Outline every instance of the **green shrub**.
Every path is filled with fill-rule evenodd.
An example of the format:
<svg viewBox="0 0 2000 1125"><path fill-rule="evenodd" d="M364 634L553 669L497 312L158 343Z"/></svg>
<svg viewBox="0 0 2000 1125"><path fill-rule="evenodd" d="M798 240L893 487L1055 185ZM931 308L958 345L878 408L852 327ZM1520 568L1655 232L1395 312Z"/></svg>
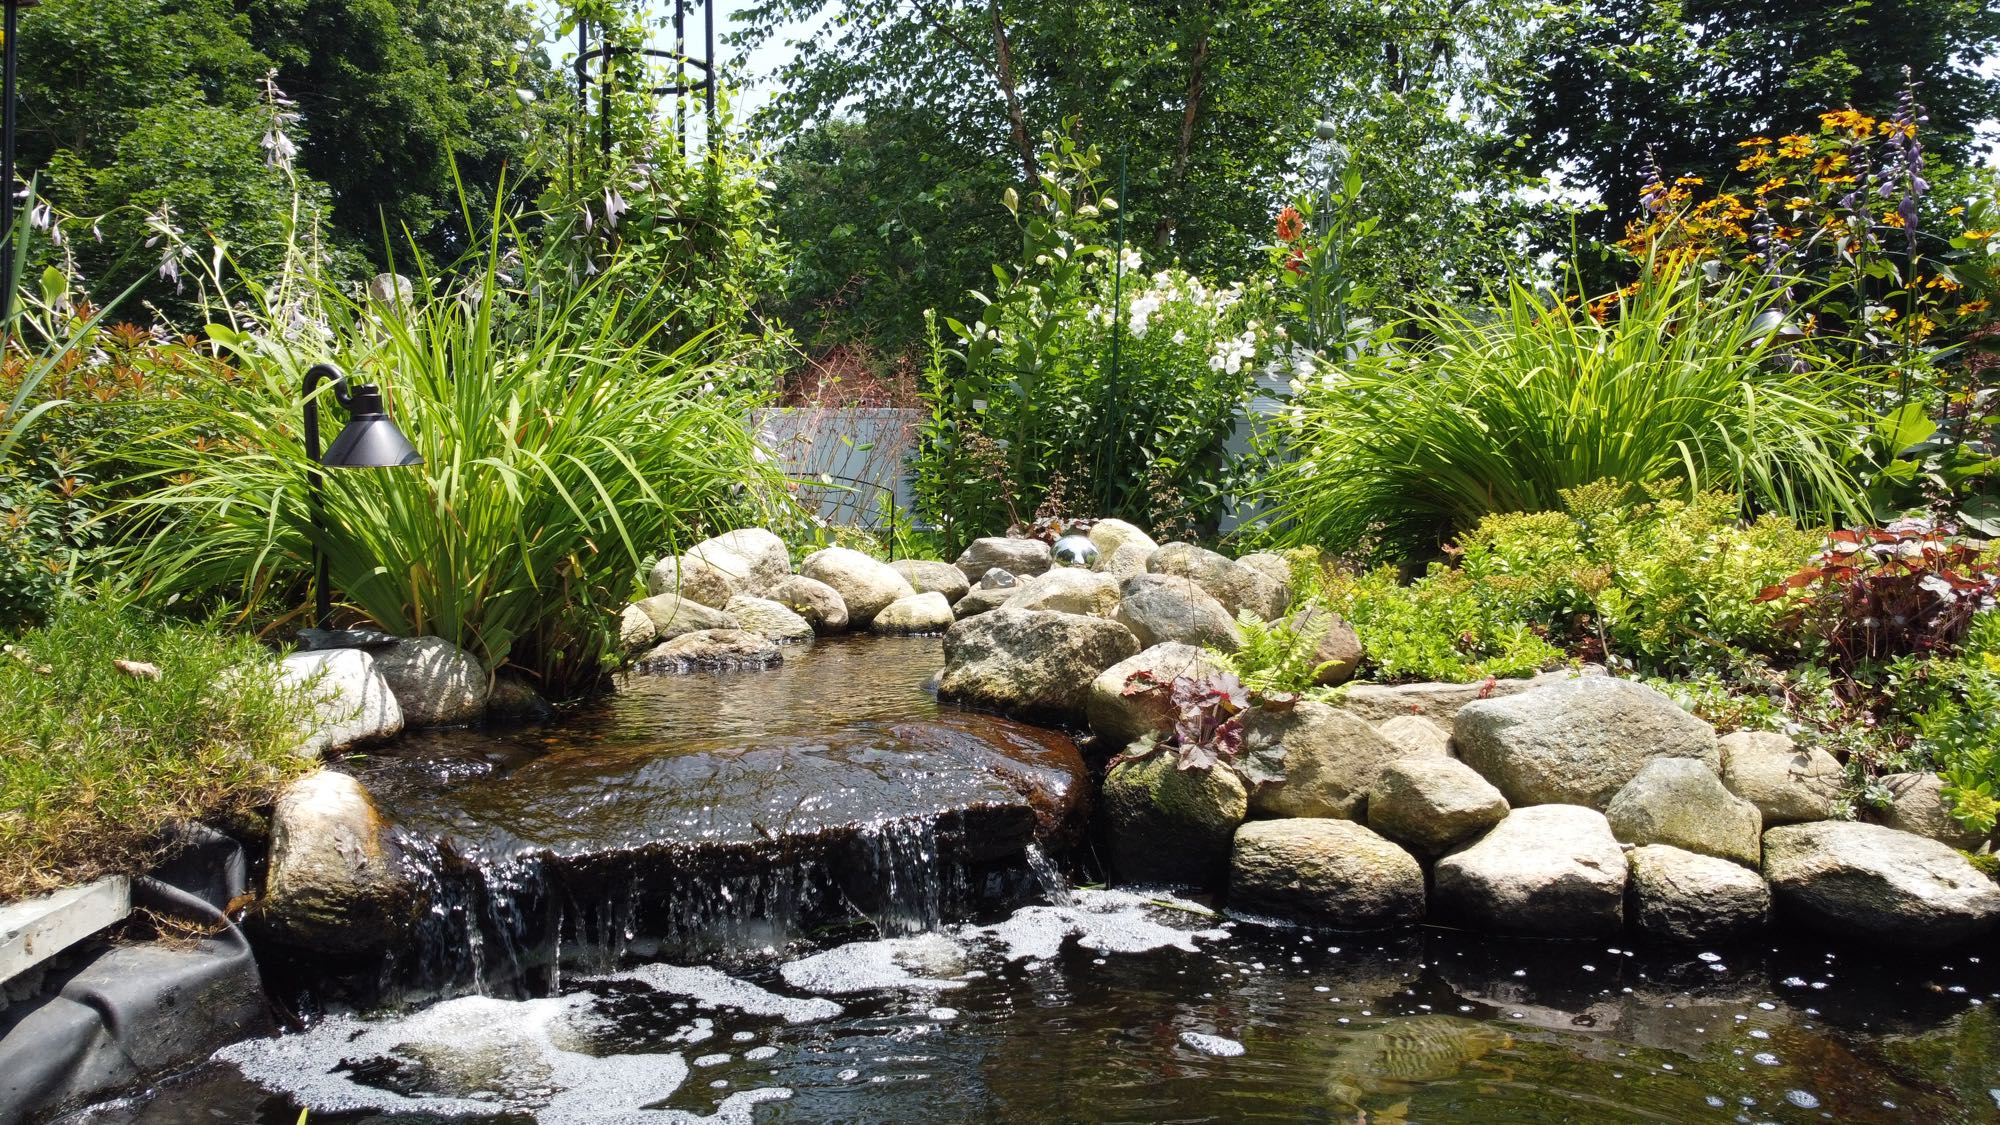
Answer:
<svg viewBox="0 0 2000 1125"><path fill-rule="evenodd" d="M161 830L177 821L245 808L266 801L275 785L314 766L295 752L302 718L298 694L280 691L270 654L248 639L89 603L63 603L45 627L19 634L0 653L0 899L47 890L66 882L140 868ZM125 673L113 661L145 662L158 668L157 680ZM228 674L228 691L217 690L218 679Z"/></svg>
<svg viewBox="0 0 2000 1125"><path fill-rule="evenodd" d="M1510 599L1460 570L1439 564L1414 583L1401 585L1393 568L1382 568L1359 575L1336 573L1325 582L1329 605L1352 624L1361 640L1373 678L1387 680L1436 680L1454 682L1525 675L1563 663L1568 657L1514 612Z"/></svg>
<svg viewBox="0 0 2000 1125"><path fill-rule="evenodd" d="M1866 511L1847 461L1868 382L1806 352L1777 354L1777 340L1758 321L1774 297L1734 283L1704 295L1695 279L1647 285L1602 320L1515 283L1492 308L1431 307L1302 387L1269 436L1283 459L1258 488L1277 538L1345 551L1363 544L1422 555L1494 512L1556 511L1563 491L1607 479L1628 485L1683 481L1686 494L1721 488L1793 517L1861 516Z"/></svg>
<svg viewBox="0 0 2000 1125"><path fill-rule="evenodd" d="M509 254L532 250L495 232L485 251L454 277L420 277L412 306L359 305L329 288L314 296L327 317L327 341L292 331L280 306L241 328L210 327L216 343L237 366L176 402L169 423L138 439L131 453L159 487L133 500L130 512L142 521L129 564L158 602L229 599L263 620L289 617L304 604L313 547L330 556L333 585L349 611L399 635L435 634L469 649L491 668L511 663L540 678L544 692L568 694L597 684L615 650L618 612L635 592L643 559L745 516L781 492L742 421L748 401L688 351L655 349L647 281L618 264L574 286L511 287ZM312 363L335 358L360 381L380 383L391 413L426 459L422 468L327 472L325 518L312 518L299 422L302 375ZM323 427L330 441L342 416L323 386ZM543 272L534 262L519 277Z"/></svg>

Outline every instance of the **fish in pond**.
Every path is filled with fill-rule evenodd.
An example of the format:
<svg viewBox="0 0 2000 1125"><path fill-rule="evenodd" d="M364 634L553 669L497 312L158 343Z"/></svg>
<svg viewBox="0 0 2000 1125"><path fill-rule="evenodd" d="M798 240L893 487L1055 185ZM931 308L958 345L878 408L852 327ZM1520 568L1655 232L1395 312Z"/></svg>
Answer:
<svg viewBox="0 0 2000 1125"><path fill-rule="evenodd" d="M1506 1032L1479 1022L1445 1015L1428 1015L1351 1028L1327 1061L1326 1093L1342 1120L1400 1120L1406 1115L1407 1103L1395 1105L1371 1117L1363 1107L1363 1100L1408 1093L1423 1085L1459 1077L1468 1067L1493 1068L1479 1061L1488 1054L1511 1047L1514 1041Z"/></svg>

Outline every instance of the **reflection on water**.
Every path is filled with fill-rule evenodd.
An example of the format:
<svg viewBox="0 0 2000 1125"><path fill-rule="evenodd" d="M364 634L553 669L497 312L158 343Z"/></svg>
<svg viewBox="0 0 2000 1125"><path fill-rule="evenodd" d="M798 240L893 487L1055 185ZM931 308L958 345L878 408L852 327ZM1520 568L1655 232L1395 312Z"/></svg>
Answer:
<svg viewBox="0 0 2000 1125"><path fill-rule="evenodd" d="M1408 1121L1451 1123L1865 1121L1982 1122L1996 1119L2000 1044L1989 1005L2000 1000L2000 976L1972 956L1927 960L1791 945L1676 952L1496 939L1427 928L1384 939L1270 930L1146 904L1144 897L1080 891L1076 908L1031 908L1005 923L847 946L815 956L749 958L722 966L732 976L657 970L575 982L559 1000L456 1000L413 1016L343 1027L320 1061L338 1060L345 1078L387 1093L348 1101L272 1065L248 1068L281 1094L249 1081L234 1063L216 1062L139 1102L100 1109L80 1121L161 1125L241 1119L292 1125L301 1100L349 1110L314 1114L314 1123L569 1121L576 1105L598 1106L601 1121L909 1122ZM491 1043L515 1043L523 1077L514 1089L494 1077ZM485 1029L455 1055L436 1027L463 1018ZM554 1089L549 1074L583 1076L584 1090ZM618 1092L668 1090L643 1106Z"/></svg>

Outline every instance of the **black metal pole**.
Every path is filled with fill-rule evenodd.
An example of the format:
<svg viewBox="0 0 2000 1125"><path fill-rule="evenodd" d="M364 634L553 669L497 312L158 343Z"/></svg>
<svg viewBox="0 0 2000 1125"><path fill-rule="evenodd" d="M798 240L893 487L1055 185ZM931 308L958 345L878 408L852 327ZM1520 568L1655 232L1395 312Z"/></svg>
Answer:
<svg viewBox="0 0 2000 1125"><path fill-rule="evenodd" d="M674 50L676 75L675 84L677 88L675 110L680 150L684 157L687 150L686 93L686 0L675 0L674 26L675 34Z"/></svg>
<svg viewBox="0 0 2000 1125"><path fill-rule="evenodd" d="M715 132L719 75L715 44L714 11L717 0L702 0L704 6L706 53L705 109L708 129L707 146L712 154L715 149Z"/></svg>
<svg viewBox="0 0 2000 1125"><path fill-rule="evenodd" d="M307 371L304 383L304 442L310 465L308 472L310 520L315 531L324 525L324 477L319 466L322 454L320 437L318 403L314 392L322 379L332 379L337 387L345 376L339 369L329 364L317 364ZM330 586L330 561L316 538L313 542L313 556L315 571L315 626L323 630L331 629L332 612Z"/></svg>
<svg viewBox="0 0 2000 1125"><path fill-rule="evenodd" d="M0 49L0 88L0 100L4 100L4 110L0 110L0 194L5 196L0 201L0 325L11 335L15 298L15 223L16 219L15 188L17 45L19 0L5 0L4 31L4 49Z"/></svg>

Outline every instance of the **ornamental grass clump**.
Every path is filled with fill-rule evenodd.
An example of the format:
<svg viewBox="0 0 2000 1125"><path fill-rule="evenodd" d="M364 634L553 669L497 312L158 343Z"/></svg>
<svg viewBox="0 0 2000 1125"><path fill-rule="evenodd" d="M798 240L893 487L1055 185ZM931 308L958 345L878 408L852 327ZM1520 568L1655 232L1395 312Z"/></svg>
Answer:
<svg viewBox="0 0 2000 1125"><path fill-rule="evenodd" d="M1359 353L1304 385L1273 434L1288 455L1258 489L1278 539L1344 550L1367 546L1392 554L1427 554L1492 512L1557 510L1564 490L1607 479L1630 485L1678 480L1689 493L1720 488L1744 496L1754 506L1815 522L1862 514L1860 491L1849 464L1870 382L1786 342L1770 330L1765 290L1734 280L1706 292L1696 276L1660 278L1623 298L1601 318L1520 284L1511 284L1503 300L1475 312L1435 304L1414 315L1393 335L1399 342Z"/></svg>
<svg viewBox="0 0 2000 1125"><path fill-rule="evenodd" d="M326 323L300 331L271 316L209 330L230 369L174 402L163 423L127 453L155 487L133 500L130 568L159 603L228 601L257 623L303 624L313 548L326 551L343 622L369 621L400 635L435 634L466 648L492 669L506 664L525 669L552 695L573 694L597 684L616 651L618 613L637 591L645 560L741 518L753 518L783 489L745 427L748 400L693 355L694 342L657 349L647 280L618 265L576 285L515 285L508 275L541 276L538 262L523 270L498 229L484 253L453 278L419 277L414 301L355 300L328 288L314 295ZM328 471L324 518L310 511L298 396L306 369L325 358L337 361L358 381L380 383L389 411L425 459L421 468ZM329 438L344 417L323 387L323 422Z"/></svg>

